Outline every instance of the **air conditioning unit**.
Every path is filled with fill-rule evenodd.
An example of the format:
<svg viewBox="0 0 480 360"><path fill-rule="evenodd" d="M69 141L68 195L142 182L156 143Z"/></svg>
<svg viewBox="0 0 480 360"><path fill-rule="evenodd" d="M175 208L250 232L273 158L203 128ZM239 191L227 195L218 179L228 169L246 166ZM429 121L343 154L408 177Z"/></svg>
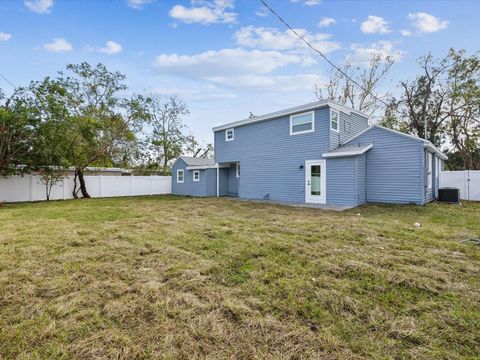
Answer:
<svg viewBox="0 0 480 360"><path fill-rule="evenodd" d="M460 200L460 192L458 188L440 188L438 192L438 199L440 202L453 203L457 204Z"/></svg>

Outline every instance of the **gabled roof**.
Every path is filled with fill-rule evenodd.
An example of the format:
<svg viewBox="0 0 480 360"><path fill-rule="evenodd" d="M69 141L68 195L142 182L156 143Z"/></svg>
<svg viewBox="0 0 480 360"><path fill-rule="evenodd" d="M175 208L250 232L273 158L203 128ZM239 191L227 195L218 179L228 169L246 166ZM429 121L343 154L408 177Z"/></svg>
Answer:
<svg viewBox="0 0 480 360"><path fill-rule="evenodd" d="M350 144L348 145L344 145L330 151L322 154L323 157L328 158L344 157L351 156L355 156L360 155L366 152L372 148L374 144Z"/></svg>
<svg viewBox="0 0 480 360"><path fill-rule="evenodd" d="M372 125L347 141L344 145L348 144L365 133L375 128L390 132L397 135L401 136L423 143L424 148L428 149L432 152L436 153L441 160L446 160L449 158L445 154L438 149L435 145L428 140L424 139L392 129L388 128L378 125Z"/></svg>
<svg viewBox="0 0 480 360"><path fill-rule="evenodd" d="M181 159L189 166L214 166L215 164L213 159L201 158L184 156L180 156L180 160Z"/></svg>
<svg viewBox="0 0 480 360"><path fill-rule="evenodd" d="M225 124L213 128L214 132L231 128L245 125L258 122L286 116L294 114L301 112L308 111L325 107L330 107L336 110L341 111L348 114L354 113L364 117L368 119L369 115L355 110L341 104L328 100L321 100L275 112L274 112L259 116Z"/></svg>

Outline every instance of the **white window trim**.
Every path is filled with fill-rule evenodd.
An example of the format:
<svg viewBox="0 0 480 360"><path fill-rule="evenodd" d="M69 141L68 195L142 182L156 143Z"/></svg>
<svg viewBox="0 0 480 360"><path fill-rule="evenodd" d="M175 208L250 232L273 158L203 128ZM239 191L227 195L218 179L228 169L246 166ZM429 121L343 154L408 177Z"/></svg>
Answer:
<svg viewBox="0 0 480 360"><path fill-rule="evenodd" d="M185 173L183 169L177 169L177 183L184 183L184 179ZM180 182L179 177L180 173L182 173L182 179Z"/></svg>
<svg viewBox="0 0 480 360"><path fill-rule="evenodd" d="M336 110L331 109L330 112L330 129L333 131L338 133L340 128L340 112ZM332 120L333 117L332 116L333 113L336 113L337 115L337 129L334 129L332 126L333 121Z"/></svg>
<svg viewBox="0 0 480 360"><path fill-rule="evenodd" d="M426 160L427 164L426 168L427 180L427 189L432 189L433 177L433 173L432 164L433 158L432 153L431 153L428 151L426 151Z"/></svg>
<svg viewBox="0 0 480 360"><path fill-rule="evenodd" d="M296 135L314 132L315 130L314 111L309 111L311 112L307 112L290 115L290 135ZM294 117L306 115L309 114L311 117L312 129L303 131L293 132L293 125L292 120Z"/></svg>
<svg viewBox="0 0 480 360"><path fill-rule="evenodd" d="M240 178L240 170L239 172L240 167L240 163L238 161L236 164L236 178Z"/></svg>
<svg viewBox="0 0 480 360"><path fill-rule="evenodd" d="M192 177L194 182L199 182L200 180L200 172L199 170L196 170L192 171ZM198 174L198 178L196 180L195 174Z"/></svg>
<svg viewBox="0 0 480 360"><path fill-rule="evenodd" d="M234 128L228 128L230 129L226 129L225 132L225 141L233 141L234 139ZM232 138L230 140L227 135L231 130L232 134Z"/></svg>

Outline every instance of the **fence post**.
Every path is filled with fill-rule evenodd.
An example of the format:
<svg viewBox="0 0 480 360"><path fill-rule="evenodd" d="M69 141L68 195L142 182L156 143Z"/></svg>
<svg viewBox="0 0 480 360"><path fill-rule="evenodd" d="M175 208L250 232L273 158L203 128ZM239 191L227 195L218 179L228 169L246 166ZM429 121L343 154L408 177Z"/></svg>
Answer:
<svg viewBox="0 0 480 360"><path fill-rule="evenodd" d="M29 201L32 202L33 202L34 196L34 175L30 175L30 189L29 196L30 194L29 199L30 197Z"/></svg>
<svg viewBox="0 0 480 360"><path fill-rule="evenodd" d="M63 192L62 190L63 195L62 193L63 200L66 200L66 181L67 177L65 177L67 176L63 177L62 183L63 189L62 188Z"/></svg>

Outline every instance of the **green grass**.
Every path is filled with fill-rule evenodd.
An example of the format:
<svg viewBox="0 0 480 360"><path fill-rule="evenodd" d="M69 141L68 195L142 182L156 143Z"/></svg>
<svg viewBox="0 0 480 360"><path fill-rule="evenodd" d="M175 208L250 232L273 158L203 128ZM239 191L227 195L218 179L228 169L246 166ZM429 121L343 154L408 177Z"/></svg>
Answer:
<svg viewBox="0 0 480 360"><path fill-rule="evenodd" d="M426 206L367 206L340 213L311 209L210 198L205 199L159 196L8 205L0 209L0 359L157 358L171 359L212 358L322 358L326 359L387 358L459 359L478 358L480 339L480 246L458 243L465 238L480 238L480 203L465 203L461 206L434 204Z"/></svg>

